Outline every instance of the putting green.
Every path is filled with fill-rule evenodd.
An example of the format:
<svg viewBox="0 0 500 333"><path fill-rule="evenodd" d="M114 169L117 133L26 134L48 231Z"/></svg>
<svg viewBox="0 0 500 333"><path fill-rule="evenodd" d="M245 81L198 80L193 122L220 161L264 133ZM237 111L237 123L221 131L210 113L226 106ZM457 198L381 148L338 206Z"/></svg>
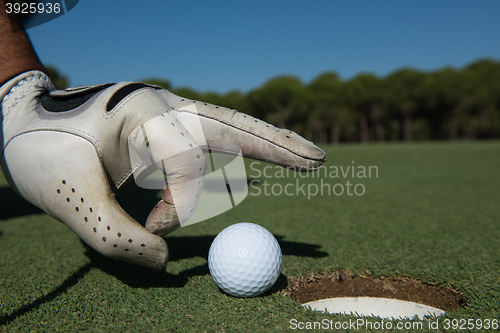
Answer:
<svg viewBox="0 0 500 333"><path fill-rule="evenodd" d="M498 319L500 307L500 218L498 212L500 193L500 141L465 143L401 143L331 146L323 147L327 153L327 173L279 175L279 169L267 164L246 161L250 189L247 198L234 209L206 221L182 228L166 238L172 256L165 270L158 272L104 258L87 247L67 227L31 206L21 198L1 180L0 195L1 210L0 217L0 331L178 331L268 331L291 330L292 323L355 321L353 316L331 315L305 309L289 297L288 287L292 278L344 270L376 276L407 276L428 283L448 285L460 291L467 299L466 306L441 317L439 325L446 319ZM251 222L263 225L278 238L283 254L283 271L276 285L262 297L247 299L234 298L219 292L208 271L207 256L210 243L222 229L237 222ZM140 221L144 221L149 211L158 200L159 192L132 188L117 196L122 206Z"/></svg>

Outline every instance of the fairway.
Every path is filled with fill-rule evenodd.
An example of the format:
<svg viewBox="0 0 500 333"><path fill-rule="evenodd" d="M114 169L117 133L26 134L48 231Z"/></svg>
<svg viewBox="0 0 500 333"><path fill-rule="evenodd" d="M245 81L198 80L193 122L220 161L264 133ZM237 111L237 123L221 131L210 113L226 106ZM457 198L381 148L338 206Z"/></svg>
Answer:
<svg viewBox="0 0 500 333"><path fill-rule="evenodd" d="M2 177L0 181L0 331L93 331L126 332L166 331L191 332L206 331L271 332L294 329L292 323L357 320L354 316L330 315L305 309L290 297L288 289L294 279L344 271L357 275L409 277L427 283L449 286L462 294L467 300L465 307L449 313L443 319L500 320L500 141L454 143L400 143L328 146L321 146L327 153L326 169L310 174L289 173L269 164L246 160L249 191L247 198L235 208L209 220L182 228L166 237L170 252L170 260L164 271L154 271L103 257L88 247L64 225L33 207L14 192ZM282 274L273 288L262 296L248 299L235 298L221 293L210 276L207 263L208 250L215 236L227 226L240 222L252 222L262 225L275 235L283 252ZM134 187L116 196L126 211L143 223L161 194Z"/></svg>

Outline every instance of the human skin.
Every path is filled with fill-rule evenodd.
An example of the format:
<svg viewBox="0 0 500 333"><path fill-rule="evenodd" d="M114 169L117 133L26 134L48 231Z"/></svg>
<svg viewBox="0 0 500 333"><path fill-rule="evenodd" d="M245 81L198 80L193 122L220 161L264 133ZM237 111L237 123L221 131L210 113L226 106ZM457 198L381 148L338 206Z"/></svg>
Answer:
<svg viewBox="0 0 500 333"><path fill-rule="evenodd" d="M37 55L17 15L13 13L9 14L6 11L5 0L0 0L0 86L16 76L30 70L38 70L47 72Z"/></svg>

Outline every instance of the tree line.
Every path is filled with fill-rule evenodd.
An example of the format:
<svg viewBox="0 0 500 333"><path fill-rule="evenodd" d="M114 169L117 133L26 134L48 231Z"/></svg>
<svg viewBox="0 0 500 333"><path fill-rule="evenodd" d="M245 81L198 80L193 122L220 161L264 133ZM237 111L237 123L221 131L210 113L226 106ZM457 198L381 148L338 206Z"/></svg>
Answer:
<svg viewBox="0 0 500 333"><path fill-rule="evenodd" d="M461 69L449 67L430 72L426 72L411 68L400 69L384 77L368 73L362 73L349 80L342 80L337 73L332 71L323 73L309 83L305 83L295 76L279 76L268 81L261 86L245 94L237 91L222 94L211 92L202 93L187 87L174 88L166 79L152 78L142 82L158 85L184 97L227 107L258 117L281 128L288 128L316 143L366 142L426 140L468 140L494 138L500 138L500 62L489 59L477 61ZM60 88L67 86L67 78L59 74L55 68L48 67Z"/></svg>

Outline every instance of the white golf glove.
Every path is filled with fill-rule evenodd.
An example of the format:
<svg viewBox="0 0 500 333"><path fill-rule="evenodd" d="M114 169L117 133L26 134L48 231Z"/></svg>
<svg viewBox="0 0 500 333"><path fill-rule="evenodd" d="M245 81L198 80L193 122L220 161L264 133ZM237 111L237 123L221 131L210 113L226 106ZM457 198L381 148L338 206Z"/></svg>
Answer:
<svg viewBox="0 0 500 333"><path fill-rule="evenodd" d="M0 87L2 125L0 131L2 145L1 168L10 185L24 198L65 224L89 245L103 255L157 269L164 267L168 259L168 248L163 236L176 229L188 218L197 205L207 164L202 148L237 154L235 147L239 147L244 156L306 171L318 169L325 162L325 152L291 131L278 129L255 118L229 109L182 98L158 87L129 82L56 90L48 76L40 71L29 71L16 77ZM151 172L152 168L159 168L167 175L168 184L164 187L163 197L149 215L145 228L126 213L115 200L114 193Z"/></svg>

